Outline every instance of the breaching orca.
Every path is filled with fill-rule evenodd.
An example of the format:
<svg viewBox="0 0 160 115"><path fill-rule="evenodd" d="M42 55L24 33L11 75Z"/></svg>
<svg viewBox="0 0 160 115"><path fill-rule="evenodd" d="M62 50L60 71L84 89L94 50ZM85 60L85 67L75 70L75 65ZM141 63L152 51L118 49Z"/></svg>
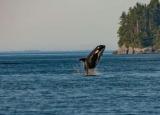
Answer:
<svg viewBox="0 0 160 115"><path fill-rule="evenodd" d="M105 45L101 45L97 46L86 58L81 58L80 61L84 62L84 65L85 73L87 76L91 75L95 75L95 74L94 70L96 66L100 60L101 57L105 49Z"/></svg>

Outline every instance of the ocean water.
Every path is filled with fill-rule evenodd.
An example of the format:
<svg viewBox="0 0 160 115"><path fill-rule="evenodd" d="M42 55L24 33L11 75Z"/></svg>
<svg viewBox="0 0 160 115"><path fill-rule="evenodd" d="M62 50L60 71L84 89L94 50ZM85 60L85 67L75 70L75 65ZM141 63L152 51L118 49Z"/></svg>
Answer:
<svg viewBox="0 0 160 115"><path fill-rule="evenodd" d="M86 56L89 52L55 52L51 53L38 53L34 54L24 53L21 54L17 53L6 53L0 54L0 115L160 115L160 55L156 54L134 55L114 55L106 53L102 57L101 61L97 67L97 76L88 77L84 76L83 65L78 61L80 57Z"/></svg>

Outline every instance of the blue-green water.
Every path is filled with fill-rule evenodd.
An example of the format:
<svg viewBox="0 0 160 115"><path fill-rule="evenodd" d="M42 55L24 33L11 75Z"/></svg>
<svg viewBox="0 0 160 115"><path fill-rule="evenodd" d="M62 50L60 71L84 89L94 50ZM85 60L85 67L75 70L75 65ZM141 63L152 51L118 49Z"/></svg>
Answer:
<svg viewBox="0 0 160 115"><path fill-rule="evenodd" d="M65 52L61 53L16 54L17 53L7 54L5 53L0 55L0 115L130 115L156 115L160 114L160 55L156 54L152 55L151 54L143 55L124 55L126 56L119 55L119 56L108 54L104 54L102 59L100 63L97 68L97 76L91 77L85 77L83 74L83 66L79 63L78 59L81 57L86 56L88 52Z"/></svg>

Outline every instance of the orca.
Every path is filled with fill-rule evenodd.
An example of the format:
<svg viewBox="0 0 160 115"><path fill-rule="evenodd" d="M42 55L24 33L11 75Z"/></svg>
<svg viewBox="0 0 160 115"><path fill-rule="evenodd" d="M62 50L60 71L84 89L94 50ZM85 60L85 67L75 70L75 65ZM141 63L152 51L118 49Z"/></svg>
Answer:
<svg viewBox="0 0 160 115"><path fill-rule="evenodd" d="M91 76L96 75L95 72L95 68L96 66L100 60L101 56L102 56L105 49L105 45L100 45L96 47L87 57L79 59L79 61L83 62L84 64L85 75L87 76Z"/></svg>

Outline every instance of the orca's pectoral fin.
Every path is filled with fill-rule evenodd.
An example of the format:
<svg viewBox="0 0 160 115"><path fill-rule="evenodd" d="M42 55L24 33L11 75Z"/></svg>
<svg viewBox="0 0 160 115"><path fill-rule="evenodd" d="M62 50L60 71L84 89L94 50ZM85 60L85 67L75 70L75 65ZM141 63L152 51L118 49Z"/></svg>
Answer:
<svg viewBox="0 0 160 115"><path fill-rule="evenodd" d="M79 59L79 61L85 62L86 60L86 58L83 58Z"/></svg>

